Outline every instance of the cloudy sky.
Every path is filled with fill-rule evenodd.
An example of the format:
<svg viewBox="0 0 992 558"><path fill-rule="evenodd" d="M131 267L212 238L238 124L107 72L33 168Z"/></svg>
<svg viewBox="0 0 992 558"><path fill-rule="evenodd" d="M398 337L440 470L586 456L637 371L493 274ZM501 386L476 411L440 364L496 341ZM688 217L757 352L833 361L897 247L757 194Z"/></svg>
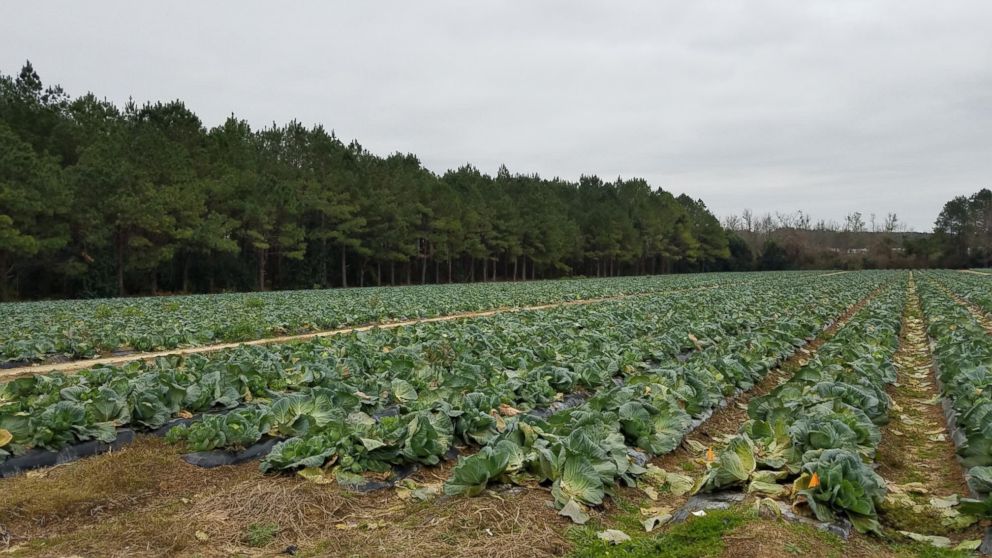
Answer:
<svg viewBox="0 0 992 558"><path fill-rule="evenodd" d="M816 217L839 220L850 211L896 213L915 230L929 230L944 200L992 185L992 3L987 0L923 1L678 1L662 2L496 1L275 2L51 2L38 0L0 5L0 71L11 75L29 58L46 83L60 83L73 95L90 91L114 101L183 99L211 127L233 112L256 126L295 119L332 128L344 139L356 138L375 153L414 152L437 173L470 162L491 173L503 162L512 171L575 179L581 174L646 178L655 186L701 198L720 216L751 208L757 212L803 210Z"/></svg>

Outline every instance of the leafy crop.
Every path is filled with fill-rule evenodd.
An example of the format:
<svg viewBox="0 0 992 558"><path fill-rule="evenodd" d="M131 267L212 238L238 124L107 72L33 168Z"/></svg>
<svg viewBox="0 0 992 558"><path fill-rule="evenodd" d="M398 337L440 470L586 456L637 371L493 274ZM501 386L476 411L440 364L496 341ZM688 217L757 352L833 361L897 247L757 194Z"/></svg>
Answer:
<svg viewBox="0 0 992 558"><path fill-rule="evenodd" d="M661 276L487 284L438 285L391 288L368 288L117 299L7 303L0 306L0 362L38 361L53 356L87 358L114 351L150 351L306 333L356 325L438 316L452 313L541 304L580 299L698 287L743 278L726 275Z"/></svg>
<svg viewBox="0 0 992 558"><path fill-rule="evenodd" d="M866 461L871 462L881 437L879 425L886 423L890 400L883 388L896 378L892 358L898 348L901 312L904 300L904 286L897 285L889 288L868 304L818 350L817 354L787 382L766 395L752 399L748 407L749 419L712 464L697 486L697 490L708 491L735 486L748 486L751 491L785 493L786 489L776 489L774 484L794 479L794 495L808 506L821 521L833 521L839 512L847 517L860 532L879 531L876 508L885 494L885 484Z"/></svg>
<svg viewBox="0 0 992 558"><path fill-rule="evenodd" d="M926 274L926 280L920 282L920 293L928 324L927 329L933 343L942 395L951 402L953 422L960 431L958 437L958 453L968 470L968 482L973 491L984 499L992 497L992 337L965 308L953 300L946 289L982 307L988 306L988 280L977 276L959 278L952 272L934 272Z"/></svg>
<svg viewBox="0 0 992 558"><path fill-rule="evenodd" d="M649 295L637 298L385 330L375 330L290 344L244 347L211 354L168 358L116 368L94 368L72 376L52 375L16 380L0 388L0 428L12 433L4 451L16 454L38 445L33 440L46 426L37 419L65 402L82 408L47 448L100 434L104 424L153 429L178 416L200 415L190 425L173 428L168 438L195 451L244 448L268 436L279 440L260 464L265 472L332 466L339 479L363 472L384 472L397 465L439 463L457 443L479 447L479 452L459 460L444 490L450 494L477 494L492 482L547 483L558 504L599 505L618 483L634 484L649 471L643 459L673 450L693 425L736 391L750 389L772 368L854 303L895 275L872 272L818 277L808 274L759 274L731 288ZM832 427L860 451L886 409L872 385L851 381L848 389L814 389L819 411L809 414L826 420L806 425L810 446L818 445L832 419L855 433ZM756 462L730 475L742 478L754 470L796 461L781 440L792 435L774 420L751 428ZM853 351L841 343L834 358L855 361L849 373L872 370L879 345ZM826 366L813 385L837 381L842 372ZM826 405L834 399L845 405L871 403L869 413Z"/></svg>

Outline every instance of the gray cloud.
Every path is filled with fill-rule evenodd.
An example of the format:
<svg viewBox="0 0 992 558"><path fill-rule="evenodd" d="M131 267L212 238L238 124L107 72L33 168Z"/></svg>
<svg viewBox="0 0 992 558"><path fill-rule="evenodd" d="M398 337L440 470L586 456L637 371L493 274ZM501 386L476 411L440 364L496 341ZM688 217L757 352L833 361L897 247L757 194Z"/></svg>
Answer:
<svg viewBox="0 0 992 558"><path fill-rule="evenodd" d="M470 162L491 173L503 162L513 171L576 179L580 173L644 177L657 186L703 198L716 213L804 210L818 218L839 219L849 211L883 214L893 210L917 230L929 229L943 201L992 183L992 3L976 0L937 4L920 1L560 2L297 2L276 6L258 2L20 2L0 6L0 70L11 74L30 58L46 82L63 84L73 95L89 91L116 101L182 98L211 126L233 112L257 126L293 119L323 124L377 152L415 152L435 172Z"/></svg>

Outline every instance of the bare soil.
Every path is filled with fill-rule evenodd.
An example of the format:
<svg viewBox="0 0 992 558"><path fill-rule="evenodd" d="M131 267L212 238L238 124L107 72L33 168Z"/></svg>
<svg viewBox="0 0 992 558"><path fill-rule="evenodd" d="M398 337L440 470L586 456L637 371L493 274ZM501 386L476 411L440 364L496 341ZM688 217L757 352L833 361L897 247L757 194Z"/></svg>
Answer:
<svg viewBox="0 0 992 558"><path fill-rule="evenodd" d="M936 493L943 495L956 494L967 495L967 487L963 470L956 458L955 448L950 436L940 402L936 381L933 375L933 362L921 306L914 285L911 285L902 327L900 346L893 360L898 374L897 382L887 390L893 402L888 423L882 429L883 435L876 460L879 464L878 472L888 481L899 483L922 482Z"/></svg>

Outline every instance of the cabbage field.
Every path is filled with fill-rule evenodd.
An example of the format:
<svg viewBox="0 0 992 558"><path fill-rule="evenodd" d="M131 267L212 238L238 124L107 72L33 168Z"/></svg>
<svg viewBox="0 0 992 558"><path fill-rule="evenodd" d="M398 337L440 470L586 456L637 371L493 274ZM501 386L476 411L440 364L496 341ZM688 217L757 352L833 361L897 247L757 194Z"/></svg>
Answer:
<svg viewBox="0 0 992 558"><path fill-rule="evenodd" d="M148 351L205 345L227 341L243 341L285 335L300 334L358 325L421 318L507 307L515 307L670 290L705 287L720 282L734 282L740 274L702 274L696 275L636 277L484 284L476 283L388 288L365 288L183 296L9 303L0 305L0 364L14 365L52 358L87 358L118 351Z"/></svg>
<svg viewBox="0 0 992 558"><path fill-rule="evenodd" d="M865 271L704 275L189 297L9 305L26 325L20 332L5 313L3 347L10 360L87 356L103 350L142 350L198 345L231 338L231 322L245 318L257 324L242 339L495 308L517 310L306 339L162 357L66 373L20 374L0 384L0 473L11 488L30 481L24 472L57 463L72 471L79 456L114 450L109 459L127 466L130 445L155 444L169 469L249 475L254 492L269 486L309 486L323 494L389 494L391 513L405 515L487 500L498 508L534 492L546 505L529 512L558 525L564 545L549 554L589 551L614 544L595 536L625 525L623 545L653 545L691 511L736 493L759 510L740 512L749 518L787 517L838 532L852 530L887 552L905 543L967 554L979 548L992 505L992 276L952 271ZM270 545L315 543L304 513L298 511L291 527L278 523ZM321 517L339 528L331 545L361 535L351 515ZM619 504L640 499L644 532L632 532ZM183 544L188 552L211 547L212 526ZM0 529L24 518L0 510ZM395 527L430 532L428 523ZM192 507L201 492L181 497ZM245 545L243 534L223 544Z"/></svg>

